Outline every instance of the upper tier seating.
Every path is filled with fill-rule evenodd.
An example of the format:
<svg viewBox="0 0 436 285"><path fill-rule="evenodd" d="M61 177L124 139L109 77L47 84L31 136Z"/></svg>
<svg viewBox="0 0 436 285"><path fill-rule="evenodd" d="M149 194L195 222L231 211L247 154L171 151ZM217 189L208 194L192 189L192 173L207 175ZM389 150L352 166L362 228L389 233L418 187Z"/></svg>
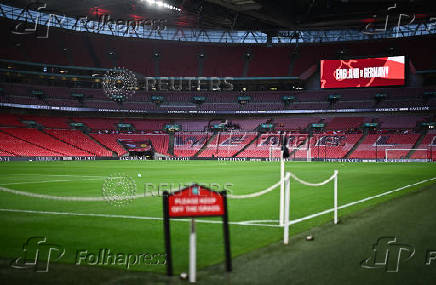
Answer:
<svg viewBox="0 0 436 285"><path fill-rule="evenodd" d="M341 90L342 99L331 105L327 100L327 96L332 92L327 90L299 92L295 93L280 91L275 92L267 91L246 92L243 94L249 96L253 99L245 105L238 104L237 97L241 96L241 92L151 92L139 91L121 105L109 100L104 94L103 89L71 89L63 87L56 87L36 86L21 84L3 84L7 96L0 96L0 103L6 103L72 107L88 107L100 109L129 110L169 112L188 111L234 111L243 112L247 111L286 110L334 110L343 109L406 107L436 107L436 98L425 101L423 97L424 92L436 90L432 88L392 88L359 90L359 89ZM115 119L111 122L101 122L97 119L91 119L89 123L93 129L101 128L101 124L105 124L107 129L114 129L120 121ZM374 95L380 92L388 93L390 98L376 105ZM46 99L39 99L31 95L31 89L40 89L47 95ZM287 106L282 102L282 96L291 94L296 97L296 101ZM86 99L81 103L69 96L73 92L79 92L86 95ZM190 102L193 96L205 96L206 102L198 106ZM165 98L163 103L159 105L154 104L151 100L152 95L160 95ZM379 120L388 127L390 121L398 122L387 117L387 122L382 115ZM161 127L170 120L159 120ZM134 126L138 129L147 129L147 126ZM333 122L333 127L338 124L339 118ZM352 119L357 121L353 125L361 124L359 119ZM71 120L86 120L78 117ZM189 128L183 130L192 131L195 129ZM257 126L253 126L248 129L252 130ZM416 118L420 120L424 118ZM306 126L311 122L307 122Z"/></svg>
<svg viewBox="0 0 436 285"><path fill-rule="evenodd" d="M73 65L80 66L110 68L116 66L123 66L147 76L197 76L240 77L244 75L244 63L247 67L246 76L252 77L275 76L299 76L312 67L319 65L320 59L336 58L338 50L347 50L347 56L358 57L385 54L388 48L394 46L397 54L408 55L417 70L427 70L436 68L436 62L427 56L433 52L432 47L436 46L436 38L431 36L423 37L390 39L369 41L305 44L277 44L271 47L226 43L216 44L169 41L161 41L120 37L62 30L51 27L49 38L39 39L33 36L28 37L11 33L16 23L2 18L0 22L0 33L5 43L0 50L0 58L69 66ZM251 55L249 60L244 56L248 51Z"/></svg>

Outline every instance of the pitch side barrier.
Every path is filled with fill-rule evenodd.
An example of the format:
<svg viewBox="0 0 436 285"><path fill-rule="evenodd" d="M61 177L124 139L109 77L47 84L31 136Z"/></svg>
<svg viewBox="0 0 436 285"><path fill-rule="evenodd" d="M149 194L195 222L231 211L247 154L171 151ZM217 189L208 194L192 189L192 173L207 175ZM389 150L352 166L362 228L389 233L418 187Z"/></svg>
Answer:
<svg viewBox="0 0 436 285"><path fill-rule="evenodd" d="M40 156L20 157L16 157L0 156L0 162L25 161L84 161L107 160L151 160L144 157L64 157L51 157ZM212 158L178 157L162 157L154 160L170 160L179 161L202 160L229 161L253 161L274 162L278 162L281 160L278 158L241 158ZM356 158L350 159L328 159L312 158L312 161L331 162L432 162L431 159L377 159L360 159ZM304 158L296 158L298 159L286 160L289 161L298 161L304 162L308 161Z"/></svg>

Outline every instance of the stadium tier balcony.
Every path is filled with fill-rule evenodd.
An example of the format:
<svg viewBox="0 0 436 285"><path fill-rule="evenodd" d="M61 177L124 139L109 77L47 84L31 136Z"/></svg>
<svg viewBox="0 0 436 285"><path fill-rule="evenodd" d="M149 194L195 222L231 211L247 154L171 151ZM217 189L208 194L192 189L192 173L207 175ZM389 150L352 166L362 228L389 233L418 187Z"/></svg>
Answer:
<svg viewBox="0 0 436 285"><path fill-rule="evenodd" d="M174 124L180 125L182 130L187 131L202 131L206 130L207 126L208 126L209 122L208 120L176 120L175 119Z"/></svg>
<svg viewBox="0 0 436 285"><path fill-rule="evenodd" d="M0 115L0 126L15 127L20 127L24 126L17 115L2 113Z"/></svg>
<svg viewBox="0 0 436 285"><path fill-rule="evenodd" d="M359 117L330 117L332 118L327 118L324 122L326 125L326 129L333 130L340 130L355 129L361 127L364 122L369 122L369 118Z"/></svg>
<svg viewBox="0 0 436 285"><path fill-rule="evenodd" d="M307 128L310 124L319 122L320 118L314 117L291 117L289 118L278 118L274 119L274 123L276 131L277 130L292 130L303 129Z"/></svg>
<svg viewBox="0 0 436 285"><path fill-rule="evenodd" d="M421 116L378 116L378 122L380 123L380 127L386 129L403 129L408 128L412 129L416 127L418 122L426 120L425 119L425 117Z"/></svg>
<svg viewBox="0 0 436 285"><path fill-rule="evenodd" d="M50 117L46 116L33 116L26 115L19 117L22 119L20 120L34 121L39 124L46 128L66 129L70 129L70 127L68 123L67 122L67 118L63 117L59 117L51 116Z"/></svg>
<svg viewBox="0 0 436 285"><path fill-rule="evenodd" d="M169 123L171 121L167 120L162 120L158 119L154 120L138 119L126 119L126 121L127 121L133 125L136 130L152 131L163 130L165 125Z"/></svg>
<svg viewBox="0 0 436 285"><path fill-rule="evenodd" d="M74 122L84 123L85 125L91 129L96 130L116 130L116 126L119 122L121 120L117 119L99 118L72 118L71 120Z"/></svg>
<svg viewBox="0 0 436 285"><path fill-rule="evenodd" d="M73 107L87 107L103 109L127 110L166 111L213 111L276 110L327 110L365 108L419 107L426 106L436 106L436 98L423 99L424 92L434 90L433 88L398 88L355 90L341 90L342 99L331 105L326 99L330 91L311 91L294 93L286 92L273 92L269 91L245 92L243 94L251 97L251 101L244 105L237 104L237 97L243 93L237 92L151 92L139 91L121 105L107 99L102 89L93 89L57 87L35 86L20 84L3 84L5 96L0 96L0 102L30 105ZM390 95L388 99L381 101L377 105L373 95L382 91ZM160 105L154 104L151 100L152 94L161 94L166 100ZM286 95L294 94L296 100L287 106L283 103L281 98ZM199 106L192 103L192 97L197 95L206 98L205 102ZM30 93L35 87L45 94L44 98L38 98ZM81 93L86 96L81 102L71 97L71 93Z"/></svg>

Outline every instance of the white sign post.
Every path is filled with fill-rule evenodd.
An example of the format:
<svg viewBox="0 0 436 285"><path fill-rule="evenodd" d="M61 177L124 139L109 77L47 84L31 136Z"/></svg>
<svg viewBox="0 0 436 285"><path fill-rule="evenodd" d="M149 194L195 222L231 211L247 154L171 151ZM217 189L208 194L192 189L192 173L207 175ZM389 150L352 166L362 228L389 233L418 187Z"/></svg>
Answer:
<svg viewBox="0 0 436 285"><path fill-rule="evenodd" d="M189 264L189 282L191 283L195 283L196 281L196 234L195 223L195 219L192 219L191 221L190 242Z"/></svg>

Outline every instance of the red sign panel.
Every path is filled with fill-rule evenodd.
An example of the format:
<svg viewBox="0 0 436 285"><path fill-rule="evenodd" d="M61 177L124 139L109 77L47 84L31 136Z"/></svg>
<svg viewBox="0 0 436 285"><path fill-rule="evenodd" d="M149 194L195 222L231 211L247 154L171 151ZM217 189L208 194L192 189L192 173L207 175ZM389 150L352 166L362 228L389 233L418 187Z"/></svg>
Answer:
<svg viewBox="0 0 436 285"><path fill-rule="evenodd" d="M391 86L397 85L401 86L405 84L405 56L396 56L394 57L371 58L363 59L331 60L321 60L321 69L320 74L321 84L321 88L339 88L362 87Z"/></svg>
<svg viewBox="0 0 436 285"><path fill-rule="evenodd" d="M221 216L225 213L223 196L219 193L198 185L192 185L184 189L173 193L168 196L168 212L170 218L217 216Z"/></svg>

